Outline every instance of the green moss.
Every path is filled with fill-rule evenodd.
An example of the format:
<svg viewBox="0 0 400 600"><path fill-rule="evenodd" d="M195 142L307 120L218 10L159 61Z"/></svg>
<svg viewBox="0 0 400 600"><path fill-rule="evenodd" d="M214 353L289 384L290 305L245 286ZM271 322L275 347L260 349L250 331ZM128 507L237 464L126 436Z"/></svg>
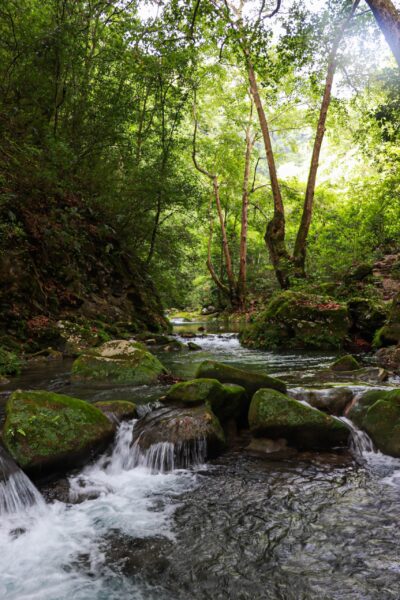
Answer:
<svg viewBox="0 0 400 600"><path fill-rule="evenodd" d="M359 370L361 367L360 363L351 355L347 355L339 358L329 367L334 371L350 371Z"/></svg>
<svg viewBox="0 0 400 600"><path fill-rule="evenodd" d="M8 450L15 460L25 469L39 469L54 465L63 466L64 461L68 467L84 454L110 439L115 428L100 410L87 402L71 397L44 391L16 391L10 397L6 406L6 419L3 431L3 441Z"/></svg>
<svg viewBox="0 0 400 600"><path fill-rule="evenodd" d="M4 348L0 347L0 377L8 375L15 375L19 374L21 369L22 363L21 359L18 357L16 353L8 351Z"/></svg>
<svg viewBox="0 0 400 600"><path fill-rule="evenodd" d="M223 423L231 418L239 421L248 407L248 402L244 388L238 385L228 384L223 385L215 379L200 378L192 381L178 383L171 387L164 399L166 403L179 403L189 406L196 406L204 403Z"/></svg>
<svg viewBox="0 0 400 600"><path fill-rule="evenodd" d="M229 383L236 384L243 387L250 399L255 392L261 388L269 388L278 390L282 392L286 392L286 386L284 382L278 379L262 374L240 369L221 363L214 361L204 361L199 366L196 373L196 378L207 378L216 379L222 383Z"/></svg>
<svg viewBox="0 0 400 600"><path fill-rule="evenodd" d="M400 457L400 403L391 401L386 399L380 399L369 408L363 420L363 427L370 436L377 447L386 454L396 457Z"/></svg>
<svg viewBox="0 0 400 600"><path fill-rule="evenodd" d="M117 400L113 400L109 401L99 401L92 404L104 414L113 422L119 422L125 420L129 420L134 418L137 416L136 405L135 403L129 401Z"/></svg>
<svg viewBox="0 0 400 600"><path fill-rule="evenodd" d="M274 390L261 389L253 397L250 406L248 419L251 431L257 436L278 437L284 437L299 447L315 449L344 444L347 440L349 431L343 422L316 409L310 407Z"/></svg>
<svg viewBox="0 0 400 600"><path fill-rule="evenodd" d="M90 380L107 381L113 381L121 383L130 383L134 385L144 385L154 383L160 374L166 372L166 370L158 359L149 352L143 348L142 344L122 342L126 345L127 351L122 351L121 346L121 341L109 342L101 347L96 351L84 354L74 361L72 368L72 374L74 378Z"/></svg>
<svg viewBox="0 0 400 600"><path fill-rule="evenodd" d="M271 300L265 310L260 312L253 320L253 322L244 327L240 333L240 340L245 345L266 349L283 348L301 348L324 349L340 348L343 344L347 335L350 324L347 307L327 297L291 291L285 291L276 294Z"/></svg>

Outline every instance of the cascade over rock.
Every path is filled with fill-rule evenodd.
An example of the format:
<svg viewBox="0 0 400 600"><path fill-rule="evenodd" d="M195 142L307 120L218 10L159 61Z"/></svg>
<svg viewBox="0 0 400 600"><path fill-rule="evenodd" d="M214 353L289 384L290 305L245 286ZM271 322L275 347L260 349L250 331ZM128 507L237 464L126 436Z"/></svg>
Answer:
<svg viewBox="0 0 400 600"><path fill-rule="evenodd" d="M251 431L256 437L285 438L288 442L301 449L311 449L315 450L339 446L346 444L349 436L349 430L343 422L274 390L260 389L253 397L249 411L249 423Z"/></svg>

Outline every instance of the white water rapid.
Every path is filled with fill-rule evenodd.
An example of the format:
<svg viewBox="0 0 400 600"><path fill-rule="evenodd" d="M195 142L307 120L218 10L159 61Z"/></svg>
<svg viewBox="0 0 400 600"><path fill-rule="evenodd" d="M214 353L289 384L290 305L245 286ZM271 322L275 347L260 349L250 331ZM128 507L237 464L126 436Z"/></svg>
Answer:
<svg viewBox="0 0 400 600"><path fill-rule="evenodd" d="M159 457L168 450L141 455L130 447L135 420L120 425L111 456L104 455L94 464L86 468L78 475L70 479L70 503L56 502L46 505L38 491L22 472L12 476L12 487L22 478L30 492L33 502L12 503L11 509L0 517L0 546L2 550L2 576L0 580L0 599L5 600L118 600L122 598L139 599L143 597L140 585L108 568L107 550L112 542L113 536L123 535L137 539L160 537L172 538L171 517L177 506L177 496L195 485L195 473L188 471L156 472L157 463L165 461Z"/></svg>

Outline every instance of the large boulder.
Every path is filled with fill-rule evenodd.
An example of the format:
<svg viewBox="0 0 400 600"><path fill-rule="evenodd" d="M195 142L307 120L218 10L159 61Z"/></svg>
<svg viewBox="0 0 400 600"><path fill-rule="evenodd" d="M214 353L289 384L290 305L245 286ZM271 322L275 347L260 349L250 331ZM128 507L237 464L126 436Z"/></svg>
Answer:
<svg viewBox="0 0 400 600"><path fill-rule="evenodd" d="M213 412L205 406L201 405L193 407L163 407L148 413L140 419L133 431L132 450L137 455L136 459L139 464L144 462L147 466L161 470L166 470L177 467L186 467L199 459L203 460L218 454L225 445L225 436L219 420Z"/></svg>
<svg viewBox="0 0 400 600"><path fill-rule="evenodd" d="M256 437L283 438L287 439L289 443L301 449L311 449L315 450L329 448L346 444L349 436L349 430L343 422L318 410L274 390L261 389L253 397L249 411L249 423L251 431Z"/></svg>
<svg viewBox="0 0 400 600"><path fill-rule="evenodd" d="M253 321L244 327L240 334L240 340L246 346L264 349L284 348L297 349L337 349L343 347L348 336L350 321L347 306L328 297L289 291L284 291L275 295L264 311L253 317Z"/></svg>
<svg viewBox="0 0 400 600"><path fill-rule="evenodd" d="M97 408L110 419L113 423L119 423L125 420L130 420L137 417L137 408L135 403L129 401L119 400L112 400L108 401L98 401L92 404Z"/></svg>
<svg viewBox="0 0 400 600"><path fill-rule="evenodd" d="M368 342L372 342L376 331L383 326L386 319L386 307L382 304L367 298L352 298L347 304L349 314L351 321L351 332L356 338L360 338Z"/></svg>
<svg viewBox="0 0 400 600"><path fill-rule="evenodd" d="M25 391L17 390L11 395L6 406L6 418L2 434L4 443L8 451L24 470L40 473L56 469L64 469L81 464L103 449L112 438L115 431L115 425L97 408L89 403L72 397L45 391Z"/></svg>
<svg viewBox="0 0 400 600"><path fill-rule="evenodd" d="M389 391L381 390L372 390L359 398L349 412L349 417L362 429L370 436L376 447L384 453L396 457L400 457L400 390L393 390Z"/></svg>
<svg viewBox="0 0 400 600"><path fill-rule="evenodd" d="M248 408L249 402L244 388L234 384L223 384L215 379L200 378L190 381L174 384L163 399L164 402L170 404L182 404L189 407L204 404L215 413L222 423L232 418L237 421L241 419L245 415Z"/></svg>
<svg viewBox="0 0 400 600"><path fill-rule="evenodd" d="M271 388L282 392L286 392L286 384L282 381L264 374L240 369L215 361L208 360L201 363L198 368L196 374L196 378L204 378L215 379L223 383L232 383L243 387L248 395L250 399L256 391L262 388Z"/></svg>
<svg viewBox="0 0 400 600"><path fill-rule="evenodd" d="M102 382L107 381L137 385L143 385L155 383L160 375L166 373L166 369L156 357L146 350L141 343L122 340L115 340L106 343L99 347L78 357L72 365L72 374L75 379L92 380Z"/></svg>

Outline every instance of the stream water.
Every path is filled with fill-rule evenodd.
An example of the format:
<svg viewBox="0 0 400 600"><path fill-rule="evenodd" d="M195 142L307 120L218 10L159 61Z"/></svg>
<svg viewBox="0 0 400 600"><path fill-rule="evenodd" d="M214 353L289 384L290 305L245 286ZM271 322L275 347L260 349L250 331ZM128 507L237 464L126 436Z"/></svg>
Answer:
<svg viewBox="0 0 400 600"><path fill-rule="evenodd" d="M262 457L244 451L246 439L220 457L204 466L201 446L191 469L165 471L164 466L172 467L170 448L158 447L155 457L133 452L130 446L135 420L121 425L113 448L93 464L54 485L43 484L39 492L0 455L0 469L10 470L10 485L0 490L0 549L1 555L0 600L105 600L124 599L175 600L202 599L341 600L399 600L400 594L400 462L374 451L369 439L354 428L351 453L300 453ZM176 374L189 377L201 361L209 357L281 376L296 390L311 383L317 371L331 362L333 355L287 353L279 354L242 349L235 335L216 333L193 340L203 347L199 352L159 353L162 360ZM0 405L14 387L51 389L91 400L125 398L144 404L160 396L163 388L100 388L69 383L69 363L35 368L0 391ZM5 492L22 502L2 507Z"/></svg>

